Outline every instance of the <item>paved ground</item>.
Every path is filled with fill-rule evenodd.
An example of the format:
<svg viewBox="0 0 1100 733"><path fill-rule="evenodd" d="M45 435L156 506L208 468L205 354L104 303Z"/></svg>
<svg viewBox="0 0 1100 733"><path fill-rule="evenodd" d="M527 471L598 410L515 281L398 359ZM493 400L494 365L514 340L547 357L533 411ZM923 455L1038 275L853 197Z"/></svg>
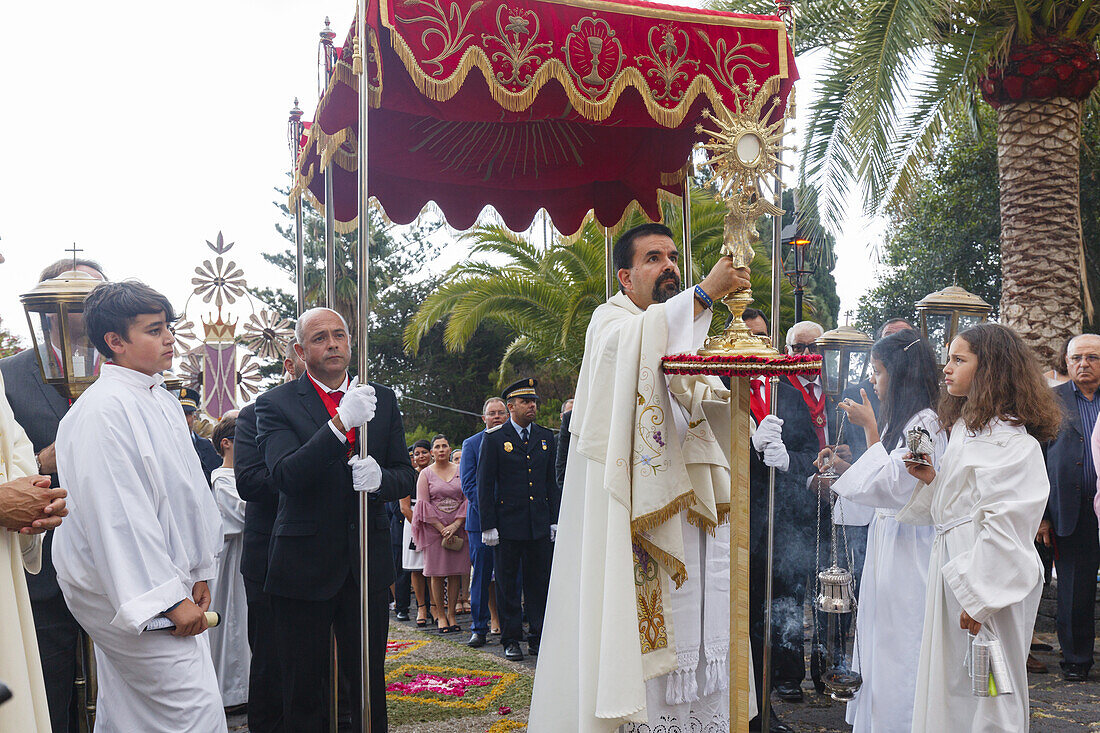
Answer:
<svg viewBox="0 0 1100 733"><path fill-rule="evenodd" d="M1094 671L1092 680L1082 683L1066 683L1058 672L1058 655L1056 651L1036 654L1051 670L1050 674L1030 675L1032 718L1031 730L1037 733L1100 733L1100 664ZM467 649L463 644L468 638L468 616L460 616L463 632L441 636L430 630L417 629L414 622L403 623L391 619L390 639L425 640L430 642L402 659L387 665L390 670L399 662L471 664L498 671L513 672L522 680L534 674L535 658L528 657L518 664L504 660L502 647L490 636L491 643L477 651ZM512 698L509 713L501 716L499 706L456 719L414 720L407 708L390 710L405 722L391 726L392 733L477 733L520 730L527 713L526 703ZM778 716L797 731L805 733L841 733L851 730L844 722L844 705L814 692L808 681L804 687L806 699L803 703L791 704L776 700L775 709ZM236 733L248 732L243 715L230 718L230 730ZM1053 634L1038 634L1041 639L1058 648Z"/></svg>

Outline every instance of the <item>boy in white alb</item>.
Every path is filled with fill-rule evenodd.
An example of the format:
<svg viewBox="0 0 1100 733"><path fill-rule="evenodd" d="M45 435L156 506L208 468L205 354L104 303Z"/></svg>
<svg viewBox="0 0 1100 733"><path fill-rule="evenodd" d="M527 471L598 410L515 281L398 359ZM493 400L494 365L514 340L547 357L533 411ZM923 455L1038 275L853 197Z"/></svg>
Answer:
<svg viewBox="0 0 1100 733"><path fill-rule="evenodd" d="M181 406L164 387L160 373L171 366L173 308L164 296L136 281L100 284L86 299L84 310L88 334L96 348L109 359L96 382L79 398L59 425L56 450L60 482L69 492L70 516L55 535L53 550L58 579L69 609L94 642L98 674L97 733L219 732L228 730L209 649L204 613L211 603L207 581L212 578L222 541L221 519L192 445ZM154 617L165 615L177 626L173 632L141 632Z"/></svg>

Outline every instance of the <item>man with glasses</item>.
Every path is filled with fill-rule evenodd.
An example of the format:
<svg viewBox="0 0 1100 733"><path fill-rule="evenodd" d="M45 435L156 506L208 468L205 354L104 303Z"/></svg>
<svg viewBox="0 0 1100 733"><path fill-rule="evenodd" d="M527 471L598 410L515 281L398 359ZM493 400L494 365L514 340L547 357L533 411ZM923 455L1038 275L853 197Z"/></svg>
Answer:
<svg viewBox="0 0 1100 733"><path fill-rule="evenodd" d="M792 385L800 391L810 411L811 419L818 441L820 449L830 444L829 422L826 407L826 399L820 375L811 377L799 375L788 377ZM810 321L800 321L792 326L786 333L786 345L788 354L795 355L818 354L818 348L815 342L823 333L823 328L817 323Z"/></svg>
<svg viewBox="0 0 1100 733"><path fill-rule="evenodd" d="M1051 486L1046 514L1040 526L1037 541L1056 549L1054 564L1058 580L1056 621L1059 643L1061 648L1063 677L1068 681L1085 681L1092 665L1095 636L1094 618L1097 571L1100 566L1100 546L1097 517L1092 507L1097 488L1097 472L1089 442L1100 411L1097 389L1100 385L1100 335L1084 334L1071 339L1067 347L1067 363L1070 381L1054 388L1064 407L1063 424L1058 436L1046 449L1047 471Z"/></svg>

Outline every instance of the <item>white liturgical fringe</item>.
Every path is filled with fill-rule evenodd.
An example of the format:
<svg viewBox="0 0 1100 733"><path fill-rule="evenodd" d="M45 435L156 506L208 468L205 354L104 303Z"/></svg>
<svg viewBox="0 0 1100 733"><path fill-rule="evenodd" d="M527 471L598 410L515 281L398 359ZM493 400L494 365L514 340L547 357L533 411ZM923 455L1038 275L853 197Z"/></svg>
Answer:
<svg viewBox="0 0 1100 733"><path fill-rule="evenodd" d="M671 705L694 702L700 698L727 689L729 685L729 527L728 523L718 526L713 534L688 525L685 512L682 516L685 553L687 557L687 581L670 592L677 666L667 677L666 702ZM703 691L698 690L697 669L701 661L705 666L705 682Z"/></svg>

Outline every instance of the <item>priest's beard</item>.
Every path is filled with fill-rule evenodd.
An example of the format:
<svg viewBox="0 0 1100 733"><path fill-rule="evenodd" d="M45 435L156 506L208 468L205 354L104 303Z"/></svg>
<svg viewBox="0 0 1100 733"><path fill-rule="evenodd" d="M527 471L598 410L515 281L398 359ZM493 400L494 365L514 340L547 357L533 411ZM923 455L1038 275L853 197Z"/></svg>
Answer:
<svg viewBox="0 0 1100 733"><path fill-rule="evenodd" d="M654 303L661 303L665 302L677 294L681 291L681 283L678 274L673 271L667 271L658 277L655 282L652 294L652 299Z"/></svg>

